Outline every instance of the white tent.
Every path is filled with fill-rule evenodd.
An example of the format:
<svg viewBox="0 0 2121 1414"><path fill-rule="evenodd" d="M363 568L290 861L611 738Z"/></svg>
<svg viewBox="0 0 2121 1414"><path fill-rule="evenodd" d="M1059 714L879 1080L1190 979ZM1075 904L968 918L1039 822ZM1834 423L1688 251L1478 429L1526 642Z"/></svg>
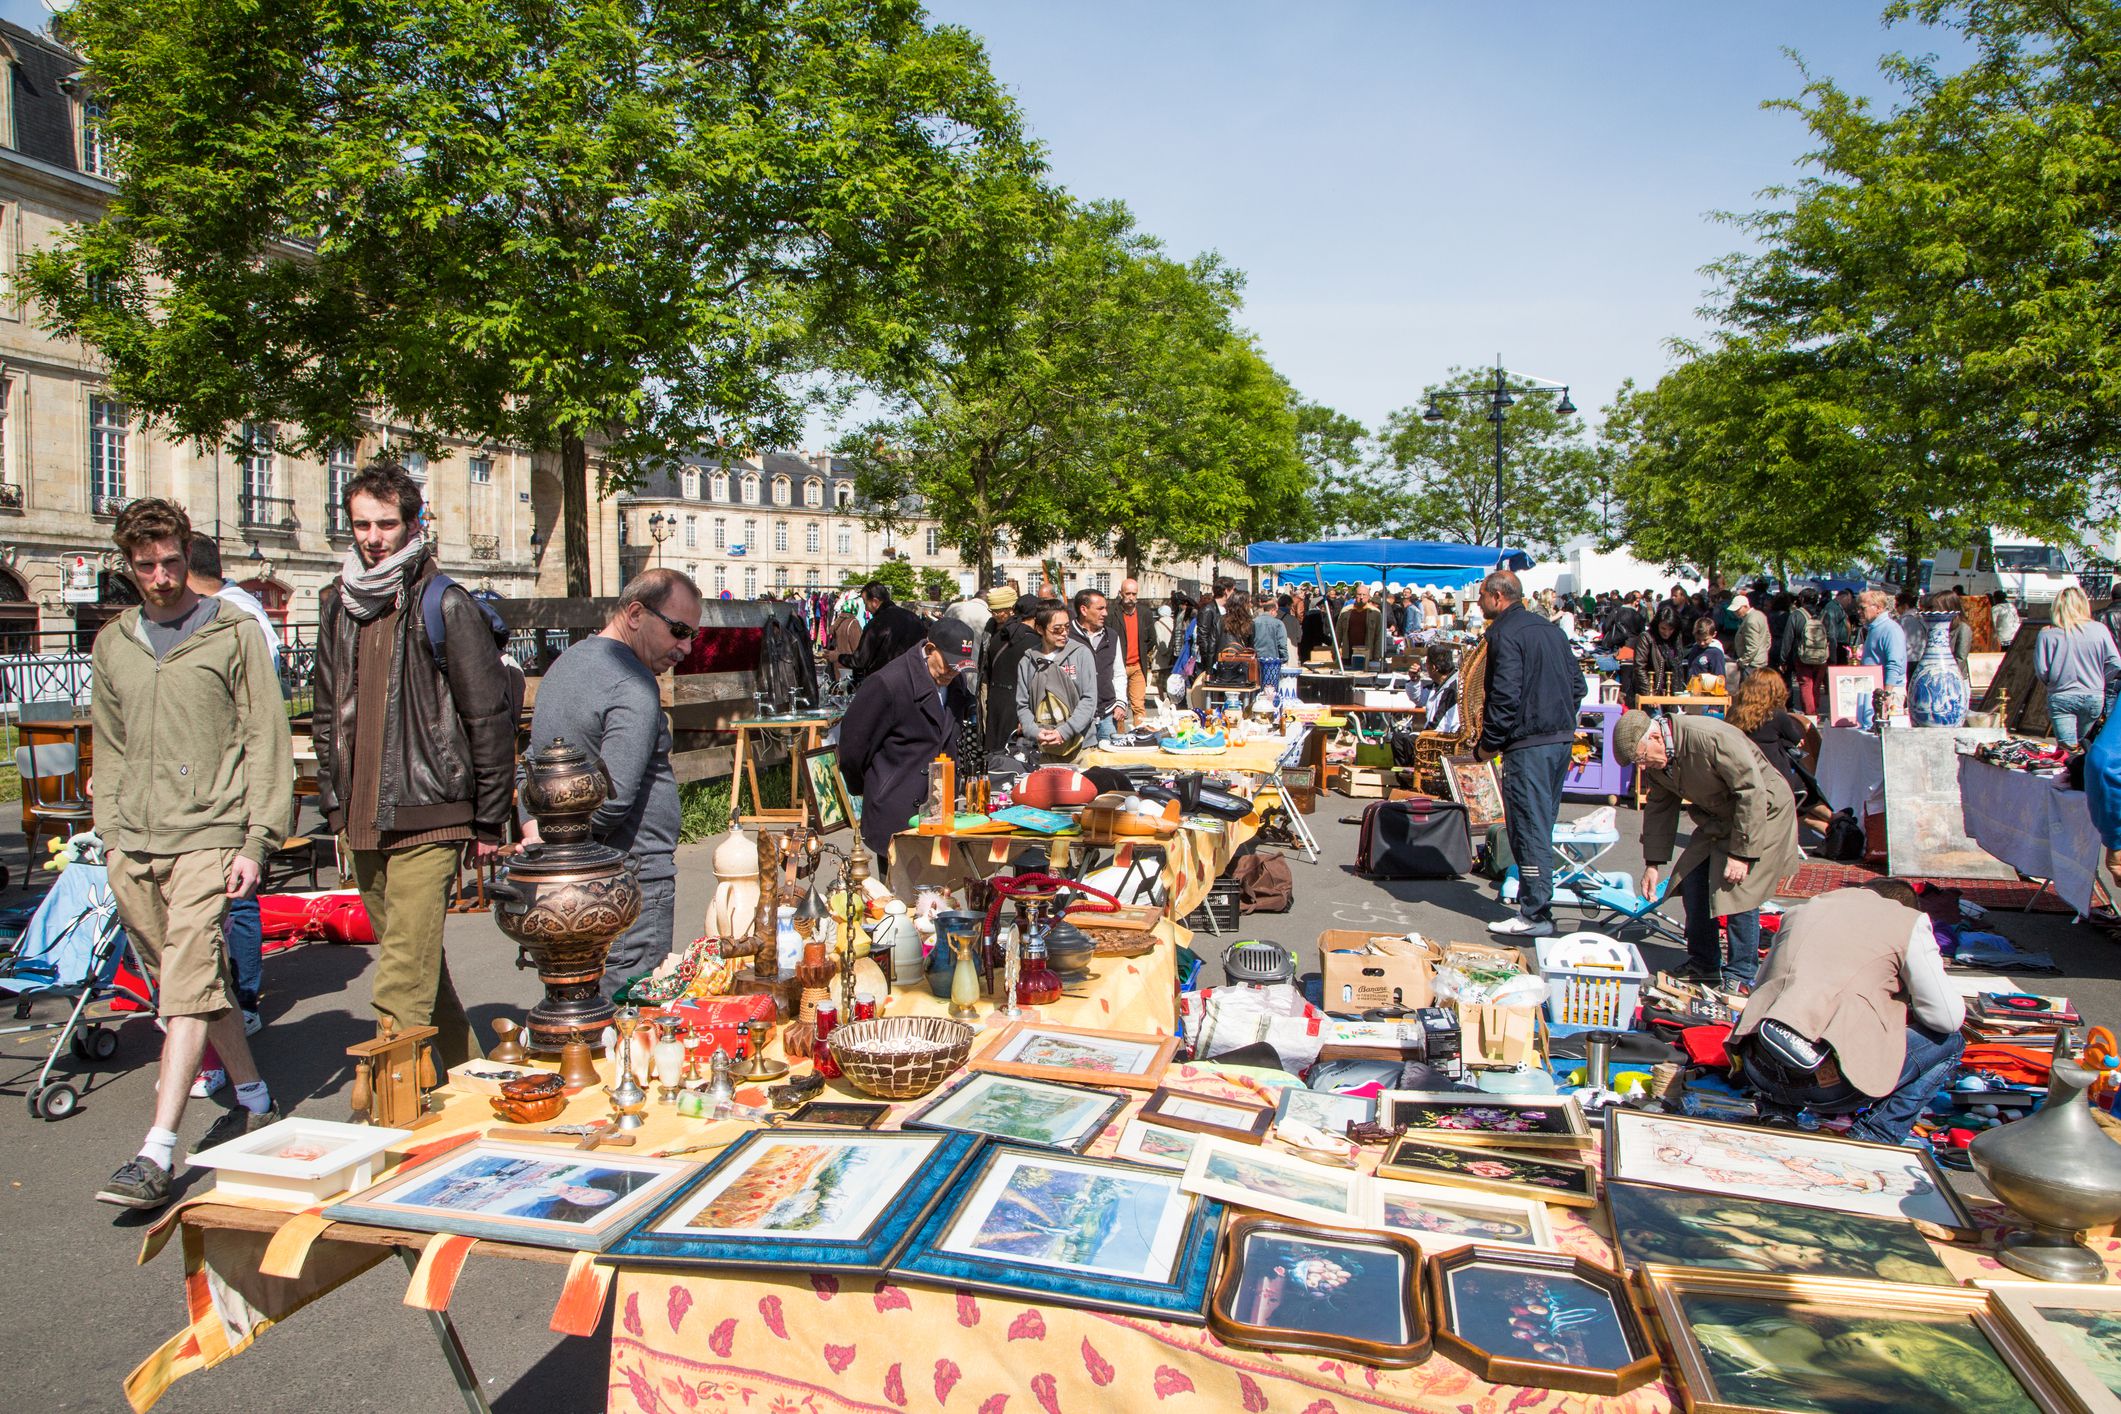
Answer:
<svg viewBox="0 0 2121 1414"><path fill-rule="evenodd" d="M1592 538L1583 537L1565 547L1560 557L1542 561L1519 575L1527 594L1546 587L1569 595L1651 589L1668 590L1674 582L1685 584L1690 591L1700 588L1700 579L1671 575L1661 568L1636 559L1625 551L1601 552Z"/></svg>

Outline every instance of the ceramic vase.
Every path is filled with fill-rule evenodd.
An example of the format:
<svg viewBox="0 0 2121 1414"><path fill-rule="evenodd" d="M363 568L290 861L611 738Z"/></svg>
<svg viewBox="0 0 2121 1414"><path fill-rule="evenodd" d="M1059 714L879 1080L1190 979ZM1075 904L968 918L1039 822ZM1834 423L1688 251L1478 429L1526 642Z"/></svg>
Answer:
<svg viewBox="0 0 2121 1414"><path fill-rule="evenodd" d="M871 931L871 954L888 959L893 981L900 985L910 985L921 980L923 965L921 937L904 904L894 898L886 907L885 917Z"/></svg>
<svg viewBox="0 0 2121 1414"><path fill-rule="evenodd" d="M2121 1219L2121 1146L2106 1136L2082 1097L2096 1077L2093 1071L2070 1060L2058 1042L2045 1102L2034 1116L1981 1133L1969 1148L1973 1166L1987 1184L2031 1230L2007 1233L1999 1243L1996 1259L2012 1270L2049 1281L2096 1282L2106 1280L2103 1261L2079 1240L2080 1231Z"/></svg>
<svg viewBox="0 0 2121 1414"><path fill-rule="evenodd" d="M1922 615L1929 629L1925 651L1909 675L1908 713L1916 727L1956 727L1963 724L1969 700L1968 684L1960 674L1950 646L1952 613L1933 612Z"/></svg>

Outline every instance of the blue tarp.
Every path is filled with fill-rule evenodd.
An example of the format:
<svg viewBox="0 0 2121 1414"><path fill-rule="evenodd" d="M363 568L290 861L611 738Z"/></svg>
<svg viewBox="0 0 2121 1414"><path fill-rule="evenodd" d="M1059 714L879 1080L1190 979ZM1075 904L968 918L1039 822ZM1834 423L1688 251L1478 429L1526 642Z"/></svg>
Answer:
<svg viewBox="0 0 2121 1414"><path fill-rule="evenodd" d="M1475 584L1486 572L1500 567L1522 572L1534 563L1524 550L1448 543L1387 539L1348 539L1316 542L1256 542L1247 546L1248 566L1301 572L1280 577L1328 584L1384 582L1388 585L1432 585L1455 588Z"/></svg>

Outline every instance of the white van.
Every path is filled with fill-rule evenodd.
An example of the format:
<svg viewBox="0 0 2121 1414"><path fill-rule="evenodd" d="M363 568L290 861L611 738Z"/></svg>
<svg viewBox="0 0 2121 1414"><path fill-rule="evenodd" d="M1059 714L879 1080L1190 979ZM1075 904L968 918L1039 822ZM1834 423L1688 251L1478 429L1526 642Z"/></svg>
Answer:
<svg viewBox="0 0 2121 1414"><path fill-rule="evenodd" d="M1963 584L1969 592L1987 595L2000 588L2021 608L2048 607L2064 587L2081 586L2073 565L2063 550L2002 529L1991 530L1987 544L1970 547L1940 549L1936 556L1929 584L1936 590Z"/></svg>

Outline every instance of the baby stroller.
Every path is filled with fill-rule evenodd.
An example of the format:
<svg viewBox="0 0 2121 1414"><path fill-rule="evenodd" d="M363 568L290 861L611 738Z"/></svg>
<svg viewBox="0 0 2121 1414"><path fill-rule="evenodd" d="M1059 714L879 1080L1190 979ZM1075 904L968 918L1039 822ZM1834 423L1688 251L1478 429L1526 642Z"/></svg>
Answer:
<svg viewBox="0 0 2121 1414"><path fill-rule="evenodd" d="M13 955L0 964L0 993L16 997L15 1021L26 1021L39 999L60 998L72 1003L62 1020L29 1021L22 1025L0 1026L0 1035L20 1035L49 1030L59 1032L27 1095L31 1114L51 1121L65 1118L76 1110L82 1092L74 1082L51 1079L63 1045L82 1063L106 1062L117 1052L117 1032L101 1018L83 1020L90 1004L120 996L152 1014L155 1000L116 980L118 968L129 947L129 938L119 918L103 865L81 861L67 866L33 915Z"/></svg>

